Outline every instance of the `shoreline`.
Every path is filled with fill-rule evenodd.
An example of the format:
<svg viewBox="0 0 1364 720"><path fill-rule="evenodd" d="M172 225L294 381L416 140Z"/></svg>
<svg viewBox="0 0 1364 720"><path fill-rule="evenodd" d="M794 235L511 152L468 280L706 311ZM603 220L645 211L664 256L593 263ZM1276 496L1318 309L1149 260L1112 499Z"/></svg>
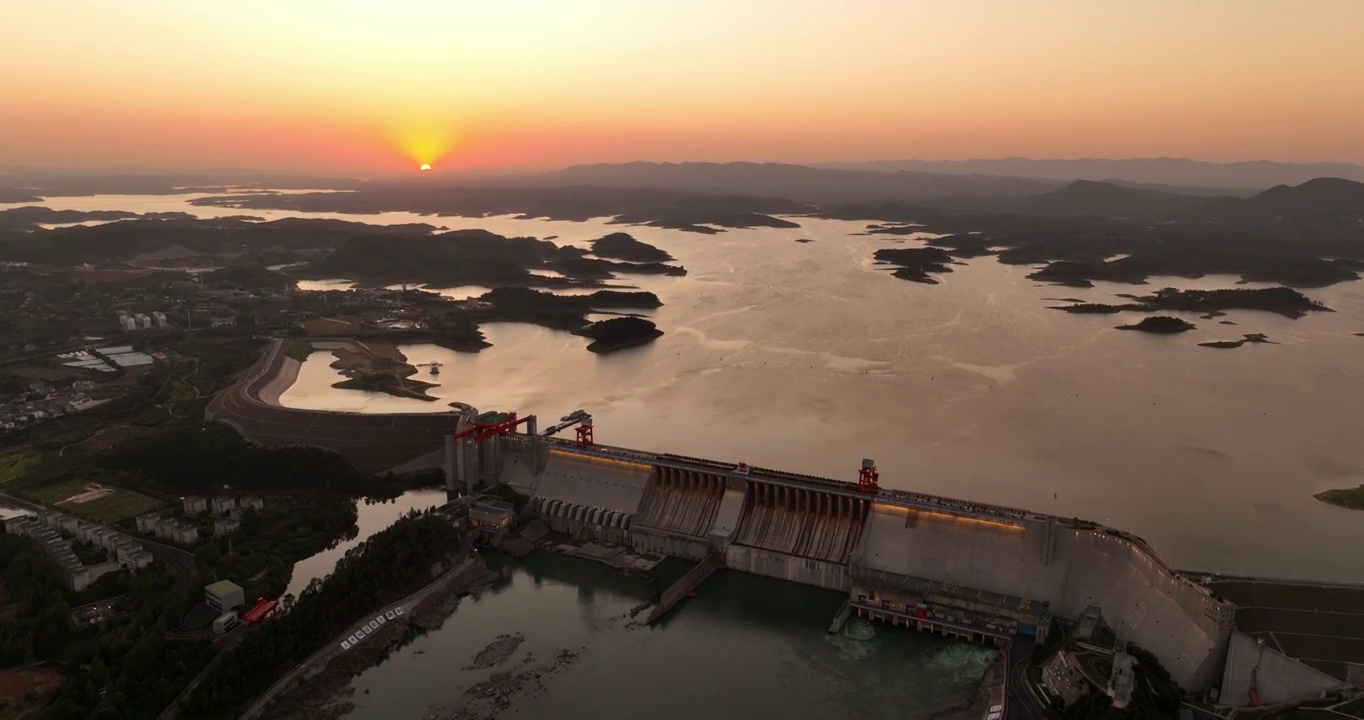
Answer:
<svg viewBox="0 0 1364 720"><path fill-rule="evenodd" d="M478 556L468 557L421 589L360 619L283 676L242 713L241 720L256 720L263 717L305 720L336 720L354 708L348 697L355 691L350 685L354 677L374 666L391 652L409 641L412 635L439 629L456 608L462 595L479 592L496 581L497 575ZM379 615L400 605L408 608L402 619L388 622L366 642L343 650L340 643L352 634L373 615Z"/></svg>
<svg viewBox="0 0 1364 720"><path fill-rule="evenodd" d="M286 355L283 359L278 372L260 389L255 398L264 403L278 407L288 407L281 404L280 399L295 383L301 371L302 362Z"/></svg>

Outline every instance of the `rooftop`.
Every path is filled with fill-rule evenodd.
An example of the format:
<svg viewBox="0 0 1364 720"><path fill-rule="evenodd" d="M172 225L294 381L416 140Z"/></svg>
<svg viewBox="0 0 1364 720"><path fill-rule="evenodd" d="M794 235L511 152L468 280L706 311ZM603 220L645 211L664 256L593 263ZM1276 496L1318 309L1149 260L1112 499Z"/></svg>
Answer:
<svg viewBox="0 0 1364 720"><path fill-rule="evenodd" d="M242 588L233 582L226 580L221 580L205 586L205 591L219 597L234 592L241 592Z"/></svg>

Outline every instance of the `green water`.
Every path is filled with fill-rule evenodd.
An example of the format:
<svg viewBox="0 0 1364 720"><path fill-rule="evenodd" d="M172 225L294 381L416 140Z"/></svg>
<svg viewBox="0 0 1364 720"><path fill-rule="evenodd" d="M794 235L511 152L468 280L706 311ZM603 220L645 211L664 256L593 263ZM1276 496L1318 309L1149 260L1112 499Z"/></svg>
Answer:
<svg viewBox="0 0 1364 720"><path fill-rule="evenodd" d="M355 680L353 720L408 718L441 717L462 706L464 690L495 672L515 668L529 651L539 665L564 648L579 653L578 660L546 679L544 692L522 692L498 718L653 718L659 720L721 718L922 718L962 701L974 691L995 651L855 619L837 636L825 631L845 597L837 593L724 570L711 577L665 621L654 627L628 627L628 610L651 597L647 582L589 561L543 553L520 561L489 558L507 577L501 585L477 599L466 597L441 629L419 638ZM526 640L512 657L498 669L462 670L498 634L520 632ZM683 564L661 566L658 574L664 581L686 570Z"/></svg>

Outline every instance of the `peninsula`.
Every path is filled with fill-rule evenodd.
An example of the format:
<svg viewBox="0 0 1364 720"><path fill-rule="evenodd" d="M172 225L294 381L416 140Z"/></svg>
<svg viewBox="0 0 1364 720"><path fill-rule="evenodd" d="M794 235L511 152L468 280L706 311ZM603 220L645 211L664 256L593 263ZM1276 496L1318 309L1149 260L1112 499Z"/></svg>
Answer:
<svg viewBox="0 0 1364 720"><path fill-rule="evenodd" d="M1317 500L1344 508L1356 510L1364 510L1364 484L1354 488L1329 490L1313 495Z"/></svg>

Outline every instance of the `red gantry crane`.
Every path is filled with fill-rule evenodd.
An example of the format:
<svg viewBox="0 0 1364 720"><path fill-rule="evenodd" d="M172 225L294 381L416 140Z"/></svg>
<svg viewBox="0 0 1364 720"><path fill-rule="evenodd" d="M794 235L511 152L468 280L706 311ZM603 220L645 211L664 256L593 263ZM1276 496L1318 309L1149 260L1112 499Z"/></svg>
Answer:
<svg viewBox="0 0 1364 720"><path fill-rule="evenodd" d="M859 469L858 486L858 491L863 493L874 494L879 491L879 475L873 459L863 459Z"/></svg>

